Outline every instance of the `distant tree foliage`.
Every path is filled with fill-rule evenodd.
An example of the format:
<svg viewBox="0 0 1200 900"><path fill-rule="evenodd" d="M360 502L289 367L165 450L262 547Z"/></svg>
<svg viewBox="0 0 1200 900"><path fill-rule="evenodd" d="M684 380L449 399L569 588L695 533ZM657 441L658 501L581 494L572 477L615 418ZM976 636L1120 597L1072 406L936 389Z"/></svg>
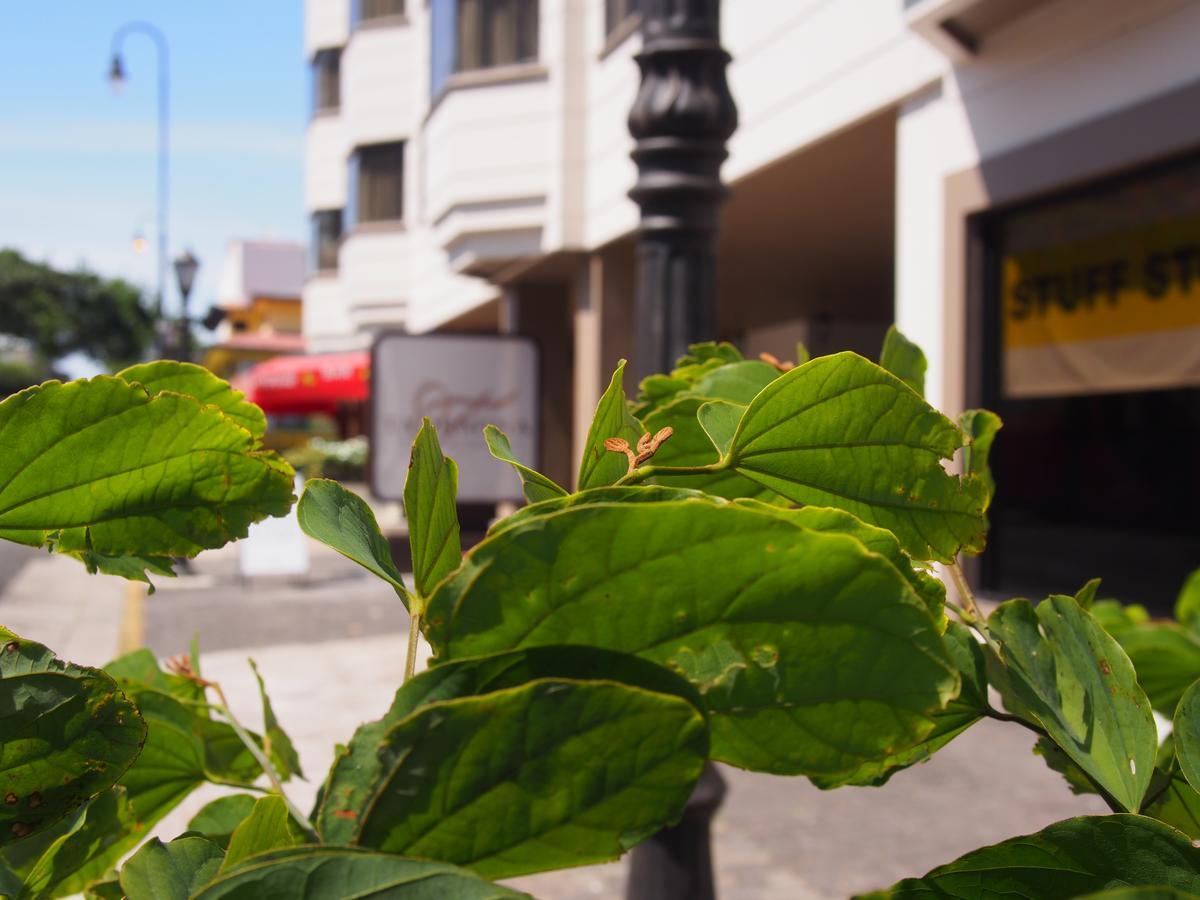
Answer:
<svg viewBox="0 0 1200 900"><path fill-rule="evenodd" d="M50 368L56 360L78 351L100 363L115 369L141 359L154 342L156 317L142 302L141 292L133 285L120 279L110 280L84 270L64 272L45 264L27 260L14 250L0 250L0 334L17 338L26 343L45 367Z"/></svg>

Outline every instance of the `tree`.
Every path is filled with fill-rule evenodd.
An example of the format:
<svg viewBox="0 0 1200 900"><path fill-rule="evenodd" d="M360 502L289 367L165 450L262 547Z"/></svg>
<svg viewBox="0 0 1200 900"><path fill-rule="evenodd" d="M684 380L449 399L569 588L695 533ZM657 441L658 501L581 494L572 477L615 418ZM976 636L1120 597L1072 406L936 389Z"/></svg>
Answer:
<svg viewBox="0 0 1200 900"><path fill-rule="evenodd" d="M115 369L139 360L152 345L155 333L155 315L143 304L140 289L122 279L107 279L82 269L72 272L59 271L46 264L27 260L14 250L0 250L0 334L18 338L30 347L47 371L57 359L78 352Z"/></svg>

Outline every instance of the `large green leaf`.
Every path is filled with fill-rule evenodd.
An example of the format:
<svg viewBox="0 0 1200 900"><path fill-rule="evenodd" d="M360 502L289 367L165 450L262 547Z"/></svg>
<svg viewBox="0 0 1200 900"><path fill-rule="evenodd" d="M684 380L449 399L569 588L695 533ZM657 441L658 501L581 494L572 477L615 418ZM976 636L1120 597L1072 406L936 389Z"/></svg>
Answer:
<svg viewBox="0 0 1200 900"><path fill-rule="evenodd" d="M577 485L579 490L611 485L625 475L628 467L628 460L624 455L609 451L603 442L610 438L623 438L632 446L636 444L643 431L637 420L631 415L623 387L623 374L626 362L621 360L613 374L608 387L600 399L588 433L580 466Z"/></svg>
<svg viewBox="0 0 1200 900"><path fill-rule="evenodd" d="M704 764L709 744L699 699L683 679L644 660L585 647L545 648L452 663L422 674L403 686L385 719L362 727L331 770L317 824L325 841L352 842L391 852L464 865L487 877L503 877L615 858L630 846L678 817Z"/></svg>
<svg viewBox="0 0 1200 900"><path fill-rule="evenodd" d="M304 843L305 836L293 821L283 798L277 795L270 795L261 798L255 803L248 817L237 825L231 836L220 867L222 872L226 872L251 856Z"/></svg>
<svg viewBox="0 0 1200 900"><path fill-rule="evenodd" d="M748 405L763 388L781 375L780 371L773 366L759 360L739 360L704 373L692 384L686 393L694 396L726 401L741 405Z"/></svg>
<svg viewBox="0 0 1200 900"><path fill-rule="evenodd" d="M273 766L282 780L287 782L292 776L304 777L299 758L290 738L280 725L266 690L264 681L253 659L248 660L257 682L263 711L264 727L264 743Z"/></svg>
<svg viewBox="0 0 1200 900"><path fill-rule="evenodd" d="M668 374L656 374L648 376L640 383L638 396L632 411L636 418L642 419L655 409L689 393L693 396L710 396L706 394L696 394L692 390L697 383L708 375L727 366L743 362L743 356L737 348L726 342L718 343L708 342L689 345L689 352L678 360L674 369Z"/></svg>
<svg viewBox="0 0 1200 900"><path fill-rule="evenodd" d="M901 547L897 539L890 531L865 523L843 510L815 506L787 509L744 498L736 503L817 531L839 533L851 536L869 550L886 558L924 601L940 630L944 630L946 623L944 609L946 590L943 583L925 570L917 568Z"/></svg>
<svg viewBox="0 0 1200 900"><path fill-rule="evenodd" d="M1136 671L1123 650L1072 597L1052 596L1035 607L1028 600L1011 600L1000 605L989 618L989 630L1001 646L1012 691L1020 708L1013 712L1031 714L1055 742L1120 805L1130 811L1138 811L1152 775L1157 747L1157 733L1149 701L1137 682Z"/></svg>
<svg viewBox="0 0 1200 900"><path fill-rule="evenodd" d="M0 403L0 490L0 537L35 546L51 543L64 552L116 557L189 556L246 535L249 525L269 515L283 515L292 503L292 471L246 430L215 407L169 391L151 397L143 387L115 377L103 376L64 384L52 382L25 390Z"/></svg>
<svg viewBox="0 0 1200 900"><path fill-rule="evenodd" d="M919 879L907 879L872 897L911 898L949 898L956 900L982 900L1003 897L1061 900L1120 886L1164 886L1191 892L1200 891L1200 853L1183 834L1149 818L1127 814L1073 818L1058 822L1035 834L1015 838L968 853L952 863L935 869Z"/></svg>
<svg viewBox="0 0 1200 900"><path fill-rule="evenodd" d="M365 501L335 481L324 479L313 479L308 481L297 508L298 521L303 531L311 537L322 542L390 584L411 613L413 601L404 584L402 575L393 561L387 540L383 537L373 513Z"/></svg>
<svg viewBox="0 0 1200 900"><path fill-rule="evenodd" d="M56 823L87 800L112 786L133 763L147 735L146 725L136 708L105 672L58 660L45 646L22 638L0 627L0 800L0 847L27 837Z"/></svg>
<svg viewBox="0 0 1200 900"><path fill-rule="evenodd" d="M950 622L945 635L946 646L962 680L962 688L958 696L947 704L946 708L933 714L934 728L921 743L878 760L865 763L852 772L835 778L813 778L814 783L823 790L852 784L880 786L902 769L927 760L936 752L985 716L988 710L984 656L979 643L969 629L957 622Z"/></svg>
<svg viewBox="0 0 1200 900"><path fill-rule="evenodd" d="M1119 633L1115 637L1132 661L1140 683L1154 708L1168 717L1172 715L1184 693L1200 676L1200 637L1189 629L1171 622L1150 622Z"/></svg>
<svg viewBox="0 0 1200 900"><path fill-rule="evenodd" d="M919 395L924 395L924 385L927 368L927 361L921 348L910 340L892 324L886 333L880 357L880 366L895 375Z"/></svg>
<svg viewBox="0 0 1200 900"><path fill-rule="evenodd" d="M1200 895L1191 892L1165 886L1143 886L1113 888L1086 895L1082 900L1197 900Z"/></svg>
<svg viewBox="0 0 1200 900"><path fill-rule="evenodd" d="M552 480L520 462L514 455L507 435L495 425L488 424L484 429L484 437L490 454L495 458L511 465L520 477L525 498L530 504L567 495L567 491Z"/></svg>
<svg viewBox="0 0 1200 900"><path fill-rule="evenodd" d="M641 655L677 670L699 687L711 716L713 757L747 768L786 774L836 775L920 743L934 727L932 715L956 694L960 685L928 607L891 563L846 534L817 532L753 507L687 499L673 502L578 506L521 523L480 543L430 600L427 635L441 661L548 644L588 644Z"/></svg>
<svg viewBox="0 0 1200 900"><path fill-rule="evenodd" d="M156 838L150 840L124 864L120 873L120 884L128 900L186 900L199 888L213 879L220 869L224 853L219 846L206 838L195 836L182 836L165 844Z"/></svg>
<svg viewBox="0 0 1200 900"><path fill-rule="evenodd" d="M977 477L962 478L948 473L941 465L964 444L961 431L893 375L851 352L816 359L773 380L753 401L742 418L723 466L758 482L797 503L839 507L895 533L908 553L917 558L951 562L960 550L976 552L984 548L986 485Z"/></svg>
<svg viewBox="0 0 1200 900"><path fill-rule="evenodd" d="M230 384L203 367L191 363L168 360L159 360L131 366L117 373L116 377L142 385L153 396L164 391L190 396L204 404L214 405L258 439L262 438L266 430L266 416L258 406L246 400L243 393L232 388Z"/></svg>
<svg viewBox="0 0 1200 900"><path fill-rule="evenodd" d="M251 794L239 793L221 797L207 804L189 821L187 830L201 834L216 843L224 849L228 847L229 841L236 827L250 815L257 798Z"/></svg>
<svg viewBox="0 0 1200 900"><path fill-rule="evenodd" d="M443 454L434 428L429 419L425 418L413 444L408 474L404 489L404 507L408 525L415 587L418 594L426 598L438 582L459 564L461 557L460 530L455 503L457 488L457 465Z"/></svg>
<svg viewBox="0 0 1200 900"><path fill-rule="evenodd" d="M349 847L302 847L259 856L211 882L192 895L193 900L261 900L266 897L293 900L356 900L369 897L380 900L518 900L528 896L504 887L492 884L464 870L446 864L357 850Z"/></svg>

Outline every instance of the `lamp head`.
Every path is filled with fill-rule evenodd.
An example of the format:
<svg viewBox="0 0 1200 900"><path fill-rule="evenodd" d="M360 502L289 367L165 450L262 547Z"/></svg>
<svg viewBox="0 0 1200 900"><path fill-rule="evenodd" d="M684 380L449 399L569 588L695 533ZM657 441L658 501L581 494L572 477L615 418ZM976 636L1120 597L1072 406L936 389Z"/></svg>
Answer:
<svg viewBox="0 0 1200 900"><path fill-rule="evenodd" d="M118 94L124 89L126 78L122 59L119 53L114 53L112 57L108 77L109 85L113 92Z"/></svg>
<svg viewBox="0 0 1200 900"><path fill-rule="evenodd" d="M199 267L199 262L189 249L174 260L174 267L181 295L186 298L190 294L197 271Z"/></svg>

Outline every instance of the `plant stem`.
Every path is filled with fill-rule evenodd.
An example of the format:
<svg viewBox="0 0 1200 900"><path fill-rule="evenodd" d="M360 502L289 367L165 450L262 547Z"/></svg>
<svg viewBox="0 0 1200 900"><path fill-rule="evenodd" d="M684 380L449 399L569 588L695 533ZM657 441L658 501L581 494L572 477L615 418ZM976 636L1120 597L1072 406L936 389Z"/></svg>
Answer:
<svg viewBox="0 0 1200 900"><path fill-rule="evenodd" d="M421 613L413 611L410 615L410 624L408 642L403 679L402 683L407 682L413 675L415 671L416 658L420 628Z"/></svg>
<svg viewBox="0 0 1200 900"><path fill-rule="evenodd" d="M727 464L722 460L715 463L697 466L683 466L679 467L646 465L633 470L618 480L614 486L622 486L639 484L653 477L664 476L706 475L720 472L728 468Z"/></svg>
<svg viewBox="0 0 1200 900"><path fill-rule="evenodd" d="M218 682L205 681L205 686L213 689L217 696L219 702L211 706L226 719L247 749L259 764L270 782L274 791L283 799L291 815L306 833L311 834L315 833L312 823L308 819L289 798L282 787L282 783L269 758L243 727L230 708L227 698Z"/></svg>
<svg viewBox="0 0 1200 900"><path fill-rule="evenodd" d="M966 623L975 629L977 633L981 636L998 661L1003 661L1003 656L999 646L992 637L987 627L986 618L981 612L959 564L956 559L949 567L952 577L959 592L963 607L960 613Z"/></svg>

